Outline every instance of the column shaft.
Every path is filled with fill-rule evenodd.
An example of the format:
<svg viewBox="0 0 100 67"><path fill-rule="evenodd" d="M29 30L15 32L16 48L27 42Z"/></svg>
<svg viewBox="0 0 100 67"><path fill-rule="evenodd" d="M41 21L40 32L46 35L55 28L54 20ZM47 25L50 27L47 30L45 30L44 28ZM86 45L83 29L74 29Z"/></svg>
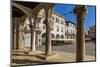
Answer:
<svg viewBox="0 0 100 67"><path fill-rule="evenodd" d="M45 51L47 56L48 55L51 53L51 32L50 23L46 17L46 51Z"/></svg>
<svg viewBox="0 0 100 67"><path fill-rule="evenodd" d="M79 62L84 60L85 54L85 39L84 26L84 18L81 18L81 16L77 16L77 38L76 36L77 49L76 61L78 61Z"/></svg>
<svg viewBox="0 0 100 67"><path fill-rule="evenodd" d="M19 33L19 49L23 49L24 47L24 39L23 34L24 34L21 30Z"/></svg>
<svg viewBox="0 0 100 67"><path fill-rule="evenodd" d="M46 17L45 21L46 25L46 44L45 53L46 55L50 55L52 50L51 43L51 26L50 22L51 24L51 19L53 7L49 7L51 8L46 8L46 9L45 13L46 11Z"/></svg>
<svg viewBox="0 0 100 67"><path fill-rule="evenodd" d="M17 21L16 24L16 49L19 49L19 25L18 18L15 18L15 21Z"/></svg>
<svg viewBox="0 0 100 67"><path fill-rule="evenodd" d="M16 25L17 23L16 30L16 45L17 45L16 49L18 50L23 49L24 46L23 41L24 43L23 39L24 41L23 36L23 30L22 32L23 29L21 25L20 26L21 21L20 18L17 18L17 22Z"/></svg>
<svg viewBox="0 0 100 67"><path fill-rule="evenodd" d="M16 25L15 27L16 17L15 17L13 18L12 19L12 31L11 36L12 34L12 41L11 39L12 43L12 47L11 45L12 49L12 50L16 50L16 36L15 29Z"/></svg>
<svg viewBox="0 0 100 67"><path fill-rule="evenodd" d="M36 50L35 41L35 34L36 36L35 27L35 22L34 20L34 24L33 26L32 22L30 18L31 27L30 25L31 29L31 51L35 51Z"/></svg>

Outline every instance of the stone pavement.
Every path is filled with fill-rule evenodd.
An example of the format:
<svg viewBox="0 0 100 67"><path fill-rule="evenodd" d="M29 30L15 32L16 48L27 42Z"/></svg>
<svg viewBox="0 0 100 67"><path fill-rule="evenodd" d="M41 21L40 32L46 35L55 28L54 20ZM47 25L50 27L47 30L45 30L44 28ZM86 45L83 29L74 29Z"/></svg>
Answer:
<svg viewBox="0 0 100 67"><path fill-rule="evenodd" d="M76 55L74 53L70 53L66 52L67 53L63 52L58 51L60 52L56 51L52 52L56 54L56 56L51 58L48 60L44 60L39 57L38 56L44 53L40 51L37 51L36 54L30 54L30 55L24 52L17 52L13 53L15 52L11 53L13 54L12 58L13 60L11 61L13 61L12 65L22 65L33 64L37 65L35 64L44 64L48 63L46 64L52 63L56 63L69 62L76 62ZM85 61L95 61L95 56L91 56L87 55L86 54L84 62Z"/></svg>

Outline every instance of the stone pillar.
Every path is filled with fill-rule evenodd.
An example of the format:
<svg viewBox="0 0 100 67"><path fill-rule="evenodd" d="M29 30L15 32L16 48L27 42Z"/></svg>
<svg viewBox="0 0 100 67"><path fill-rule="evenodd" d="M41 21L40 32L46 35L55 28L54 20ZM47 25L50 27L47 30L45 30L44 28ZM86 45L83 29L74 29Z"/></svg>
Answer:
<svg viewBox="0 0 100 67"><path fill-rule="evenodd" d="M46 52L45 50L46 54L47 56L51 51L51 36L50 31L51 33L50 24L47 18L46 18L45 22L46 20Z"/></svg>
<svg viewBox="0 0 100 67"><path fill-rule="evenodd" d="M18 51L19 47L19 23L18 18L15 18L15 21L17 21L16 24L16 48Z"/></svg>
<svg viewBox="0 0 100 67"><path fill-rule="evenodd" d="M35 43L37 47L38 45L38 41L39 43L38 36L38 32L36 32L36 40L35 38L36 42Z"/></svg>
<svg viewBox="0 0 100 67"><path fill-rule="evenodd" d="M77 17L77 31L76 42L77 46L76 51L76 61L79 62L84 61L85 55L85 38L84 25L84 21L86 13L86 10L85 6L79 5L81 6L77 6L75 9L75 11L74 11Z"/></svg>
<svg viewBox="0 0 100 67"><path fill-rule="evenodd" d="M11 45L12 49L12 50L16 50L16 36L15 29L16 25L15 27L16 17L15 17L13 18L12 19L12 31L11 36L12 34L12 41L11 39L12 43L12 47Z"/></svg>
<svg viewBox="0 0 100 67"><path fill-rule="evenodd" d="M24 47L24 37L23 26L21 24L19 27L19 49L23 49Z"/></svg>
<svg viewBox="0 0 100 67"><path fill-rule="evenodd" d="M23 27L19 24L21 23L20 18L17 18L16 27L16 47L17 45L16 49L18 50L23 49L23 44L24 46L23 42L24 38L23 40Z"/></svg>
<svg viewBox="0 0 100 67"><path fill-rule="evenodd" d="M46 55L50 55L52 49L51 46L51 28L50 23L52 11L52 9L48 8L50 9L46 9L46 17L45 21L46 25L46 46L45 53Z"/></svg>
<svg viewBox="0 0 100 67"><path fill-rule="evenodd" d="M31 33L31 51L35 51L36 50L35 41L35 37L36 33L35 30L35 26L36 18L34 19L34 23L32 23L32 18L29 18L31 25L30 23Z"/></svg>
<svg viewBox="0 0 100 67"><path fill-rule="evenodd" d="M82 19L79 17L76 17L80 19L77 19L77 37L76 38L77 42L76 40L77 44L77 56L76 54L77 58L76 56L77 61L83 61L85 56L85 42L84 29L84 19Z"/></svg>

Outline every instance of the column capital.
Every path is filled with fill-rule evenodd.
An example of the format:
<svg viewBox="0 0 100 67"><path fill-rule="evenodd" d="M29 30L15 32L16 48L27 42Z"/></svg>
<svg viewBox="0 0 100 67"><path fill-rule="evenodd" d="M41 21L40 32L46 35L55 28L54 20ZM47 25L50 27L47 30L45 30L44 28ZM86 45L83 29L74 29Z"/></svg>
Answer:
<svg viewBox="0 0 100 67"><path fill-rule="evenodd" d="M83 17L87 14L87 10L85 5L79 5L75 6L74 10L74 14L77 14L75 15Z"/></svg>

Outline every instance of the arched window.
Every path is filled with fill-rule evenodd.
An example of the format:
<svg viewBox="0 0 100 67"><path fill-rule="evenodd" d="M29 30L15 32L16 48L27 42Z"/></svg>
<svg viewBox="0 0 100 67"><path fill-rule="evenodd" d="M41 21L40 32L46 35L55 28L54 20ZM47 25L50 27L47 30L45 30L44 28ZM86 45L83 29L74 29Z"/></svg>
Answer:
<svg viewBox="0 0 100 67"><path fill-rule="evenodd" d="M46 37L46 33L44 33L43 32L42 37Z"/></svg>
<svg viewBox="0 0 100 67"><path fill-rule="evenodd" d="M55 38L54 34L52 32L51 37L51 38Z"/></svg>
<svg viewBox="0 0 100 67"><path fill-rule="evenodd" d="M66 24L67 28L69 25L68 21Z"/></svg>
<svg viewBox="0 0 100 67"><path fill-rule="evenodd" d="M61 39L65 38L64 37L64 35L61 35Z"/></svg>
<svg viewBox="0 0 100 67"><path fill-rule="evenodd" d="M74 35L73 38L74 40Z"/></svg>
<svg viewBox="0 0 100 67"><path fill-rule="evenodd" d="M67 40L69 37L70 36L67 36Z"/></svg>
<svg viewBox="0 0 100 67"><path fill-rule="evenodd" d="M72 39L72 36L70 36L70 39Z"/></svg>
<svg viewBox="0 0 100 67"><path fill-rule="evenodd" d="M56 39L60 38L59 34L57 34L56 37Z"/></svg>
<svg viewBox="0 0 100 67"><path fill-rule="evenodd" d="M45 29L45 26L43 26L43 29Z"/></svg>

